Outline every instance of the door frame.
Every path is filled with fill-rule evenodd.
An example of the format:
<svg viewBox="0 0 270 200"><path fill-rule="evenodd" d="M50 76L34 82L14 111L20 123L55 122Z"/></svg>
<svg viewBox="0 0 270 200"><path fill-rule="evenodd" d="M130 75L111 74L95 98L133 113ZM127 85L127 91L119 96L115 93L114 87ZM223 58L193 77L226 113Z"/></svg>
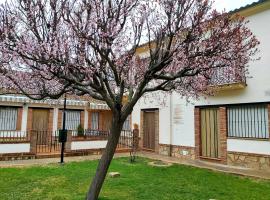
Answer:
<svg viewBox="0 0 270 200"><path fill-rule="evenodd" d="M195 133L195 155L196 159L200 159L218 163L227 164L227 153L228 155L227 148L227 114L226 107L220 106L196 106L194 110ZM218 125L219 123L219 130L220 154L219 158L206 158L202 156L201 133L201 109L204 108L212 108L210 107L218 108L219 110L219 120Z"/></svg>
<svg viewBox="0 0 270 200"><path fill-rule="evenodd" d="M219 120L219 108L202 108L201 111L200 124L201 122L201 144L202 148L201 149L201 156L204 157L211 159L219 159L220 157L220 142L219 135L220 137Z"/></svg>
<svg viewBox="0 0 270 200"><path fill-rule="evenodd" d="M143 150L155 152L159 153L159 109L157 108L151 108L149 109L141 109L140 116L140 122L141 126L140 129L141 145L140 145ZM143 147L144 137L144 128L145 130L144 117L146 112L154 112L155 114L155 132L155 146L154 150L152 149L148 149Z"/></svg>

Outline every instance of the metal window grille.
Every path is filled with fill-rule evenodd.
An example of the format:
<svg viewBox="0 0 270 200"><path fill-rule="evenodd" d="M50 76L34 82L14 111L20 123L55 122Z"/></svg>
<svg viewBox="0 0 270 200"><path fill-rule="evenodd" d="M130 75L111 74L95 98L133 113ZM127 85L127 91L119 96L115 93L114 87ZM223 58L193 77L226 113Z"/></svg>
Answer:
<svg viewBox="0 0 270 200"><path fill-rule="evenodd" d="M100 129L99 128L99 113L97 112L92 112L91 115L91 129L96 130Z"/></svg>
<svg viewBox="0 0 270 200"><path fill-rule="evenodd" d="M16 130L17 121L17 117L18 109L16 108L11 108L7 107L5 108L0 108L0 130Z"/></svg>
<svg viewBox="0 0 270 200"><path fill-rule="evenodd" d="M69 110L67 110L66 113L66 129L69 130L77 130L77 129L80 124L81 111Z"/></svg>
<svg viewBox="0 0 270 200"><path fill-rule="evenodd" d="M267 105L261 104L257 104L253 105L246 105L234 106L228 107L227 111L228 127L228 136L231 137L249 138L268 139L269 137L268 113Z"/></svg>
<svg viewBox="0 0 270 200"><path fill-rule="evenodd" d="M123 130L131 130L131 125L130 127L131 121L131 116L128 116L123 125Z"/></svg>

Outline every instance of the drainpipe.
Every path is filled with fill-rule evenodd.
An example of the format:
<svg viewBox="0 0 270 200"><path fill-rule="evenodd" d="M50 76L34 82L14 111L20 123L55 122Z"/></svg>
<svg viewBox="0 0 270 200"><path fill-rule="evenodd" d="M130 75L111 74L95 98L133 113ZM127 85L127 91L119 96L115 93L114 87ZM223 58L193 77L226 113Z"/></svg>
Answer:
<svg viewBox="0 0 270 200"><path fill-rule="evenodd" d="M171 158L172 154L172 143L173 127L173 91L170 95L170 139L169 143L170 141L169 148L169 155Z"/></svg>

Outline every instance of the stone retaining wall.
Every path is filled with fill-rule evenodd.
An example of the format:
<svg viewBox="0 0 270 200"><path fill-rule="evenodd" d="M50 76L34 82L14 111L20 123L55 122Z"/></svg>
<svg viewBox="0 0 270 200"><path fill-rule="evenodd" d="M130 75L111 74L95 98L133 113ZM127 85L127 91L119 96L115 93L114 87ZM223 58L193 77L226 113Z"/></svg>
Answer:
<svg viewBox="0 0 270 200"><path fill-rule="evenodd" d="M270 155L254 154L249 153L233 152L228 152L227 160L227 164L230 165L244 167L263 170L269 170L270 172Z"/></svg>

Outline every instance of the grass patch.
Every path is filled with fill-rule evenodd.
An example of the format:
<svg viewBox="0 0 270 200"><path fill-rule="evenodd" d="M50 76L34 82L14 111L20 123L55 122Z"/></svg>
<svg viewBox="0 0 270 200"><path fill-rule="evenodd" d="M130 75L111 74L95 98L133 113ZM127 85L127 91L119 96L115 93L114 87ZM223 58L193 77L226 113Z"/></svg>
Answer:
<svg viewBox="0 0 270 200"><path fill-rule="evenodd" d="M113 161L109 171L117 171L122 175L118 178L107 178L101 193L100 200L192 200L207 200L211 199L222 200L270 200L270 181L258 180L232 175L191 167L180 165L173 165L167 168L152 167L146 164L151 160L142 158L138 158L136 163L133 164L129 163L129 158L120 158ZM95 172L97 161L85 161L81 162L76 162L68 163L63 166L56 164L41 166L18 168L4 168L0 169L0 199L3 200L64 200L83 200L91 179Z"/></svg>

